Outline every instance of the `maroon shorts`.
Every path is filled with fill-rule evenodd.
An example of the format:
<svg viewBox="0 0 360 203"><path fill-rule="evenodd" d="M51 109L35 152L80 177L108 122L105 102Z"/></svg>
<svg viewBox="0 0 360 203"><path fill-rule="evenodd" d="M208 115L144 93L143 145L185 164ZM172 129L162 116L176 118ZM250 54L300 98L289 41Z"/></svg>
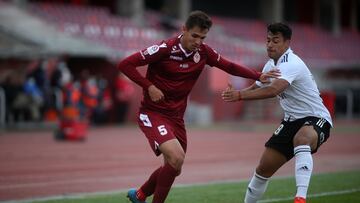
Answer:
<svg viewBox="0 0 360 203"><path fill-rule="evenodd" d="M169 140L173 139L177 139L181 145L184 151L186 152L187 144L186 132L184 122L184 120L180 118L174 118L152 111L140 110L138 117L138 124L140 128L143 132L147 138L152 149L158 157L161 153L160 149L159 151L159 146L163 143Z"/></svg>

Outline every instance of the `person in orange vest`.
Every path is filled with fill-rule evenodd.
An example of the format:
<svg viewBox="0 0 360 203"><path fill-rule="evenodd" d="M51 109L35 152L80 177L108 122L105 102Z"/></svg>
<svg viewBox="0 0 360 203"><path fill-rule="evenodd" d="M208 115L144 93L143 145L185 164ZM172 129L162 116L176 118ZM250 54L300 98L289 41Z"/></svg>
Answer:
<svg viewBox="0 0 360 203"><path fill-rule="evenodd" d="M63 100L64 106L78 106L81 98L81 93L80 86L79 82L70 82L65 85L64 84L63 93Z"/></svg>
<svg viewBox="0 0 360 203"><path fill-rule="evenodd" d="M96 80L94 78L90 77L88 70L84 70L81 74L82 78L81 82L81 107L80 109L82 118L89 119L91 119L92 114L94 109L97 107L98 103L99 90L97 86Z"/></svg>
<svg viewBox="0 0 360 203"><path fill-rule="evenodd" d="M63 101L64 107L62 113L63 118L72 119L78 119L79 117L79 112L81 95L81 91L79 82L71 82L71 81L64 85L63 90Z"/></svg>
<svg viewBox="0 0 360 203"><path fill-rule="evenodd" d="M87 109L92 109L96 107L98 103L98 94L99 92L95 79L92 79L92 78L83 83L82 92L82 98L85 105Z"/></svg>

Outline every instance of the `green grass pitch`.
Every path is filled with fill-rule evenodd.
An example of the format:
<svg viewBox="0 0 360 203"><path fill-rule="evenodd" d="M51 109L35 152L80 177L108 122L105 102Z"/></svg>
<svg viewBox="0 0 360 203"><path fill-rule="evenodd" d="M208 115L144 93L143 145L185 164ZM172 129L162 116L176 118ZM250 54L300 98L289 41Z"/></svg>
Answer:
<svg viewBox="0 0 360 203"><path fill-rule="evenodd" d="M343 172L323 174L316 174L312 176L309 192L308 201L312 203L337 203L341 202L345 203L356 203L360 202L360 171L352 171L348 172ZM241 182L225 183L215 183L190 186L176 186L171 190L166 203L237 203L242 202L245 192L247 184L246 180ZM273 202L289 203L293 202L293 197L295 193L295 181L293 177L289 177L287 178L275 178L270 181L268 189L263 198L262 203ZM61 199L41 201L33 201L33 203L99 203L129 203L125 193L115 193L111 194L94 196L94 195L75 197L65 197ZM151 198L147 198L147 202L151 202Z"/></svg>

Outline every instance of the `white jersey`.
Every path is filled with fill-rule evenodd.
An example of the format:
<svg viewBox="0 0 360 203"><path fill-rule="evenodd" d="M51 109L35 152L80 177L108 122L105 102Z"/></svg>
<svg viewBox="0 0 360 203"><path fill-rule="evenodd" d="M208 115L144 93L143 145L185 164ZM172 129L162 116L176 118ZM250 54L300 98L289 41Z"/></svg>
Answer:
<svg viewBox="0 0 360 203"><path fill-rule="evenodd" d="M278 60L277 64L274 64L274 60L270 59L265 65L262 72L267 72L272 69L277 68L281 71L281 75L278 79L284 79L290 84L282 93L277 96L279 98L280 104L285 113L284 120L289 120L291 121L309 116L313 116L326 119L332 126L332 120L329 112L324 105L315 81L313 76L304 62L289 48ZM256 84L261 87L266 85L256 80Z"/></svg>

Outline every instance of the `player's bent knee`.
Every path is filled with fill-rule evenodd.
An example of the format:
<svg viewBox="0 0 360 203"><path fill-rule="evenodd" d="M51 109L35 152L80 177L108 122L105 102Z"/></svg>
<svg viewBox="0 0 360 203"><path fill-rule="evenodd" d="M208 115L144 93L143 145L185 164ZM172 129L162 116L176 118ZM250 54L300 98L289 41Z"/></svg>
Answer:
<svg viewBox="0 0 360 203"><path fill-rule="evenodd" d="M308 145L312 148L317 145L317 136L316 132L308 132L307 134L303 133L296 134L296 135L293 140L294 147L302 145Z"/></svg>
<svg viewBox="0 0 360 203"><path fill-rule="evenodd" d="M293 144L294 142L294 147L301 145L310 145L311 143L311 139L307 138L303 136L296 136L298 137L294 137Z"/></svg>
<svg viewBox="0 0 360 203"><path fill-rule="evenodd" d="M170 165L178 171L181 172L181 169L184 162L185 155L179 154L175 154L177 155L170 156L168 160L167 160Z"/></svg>

